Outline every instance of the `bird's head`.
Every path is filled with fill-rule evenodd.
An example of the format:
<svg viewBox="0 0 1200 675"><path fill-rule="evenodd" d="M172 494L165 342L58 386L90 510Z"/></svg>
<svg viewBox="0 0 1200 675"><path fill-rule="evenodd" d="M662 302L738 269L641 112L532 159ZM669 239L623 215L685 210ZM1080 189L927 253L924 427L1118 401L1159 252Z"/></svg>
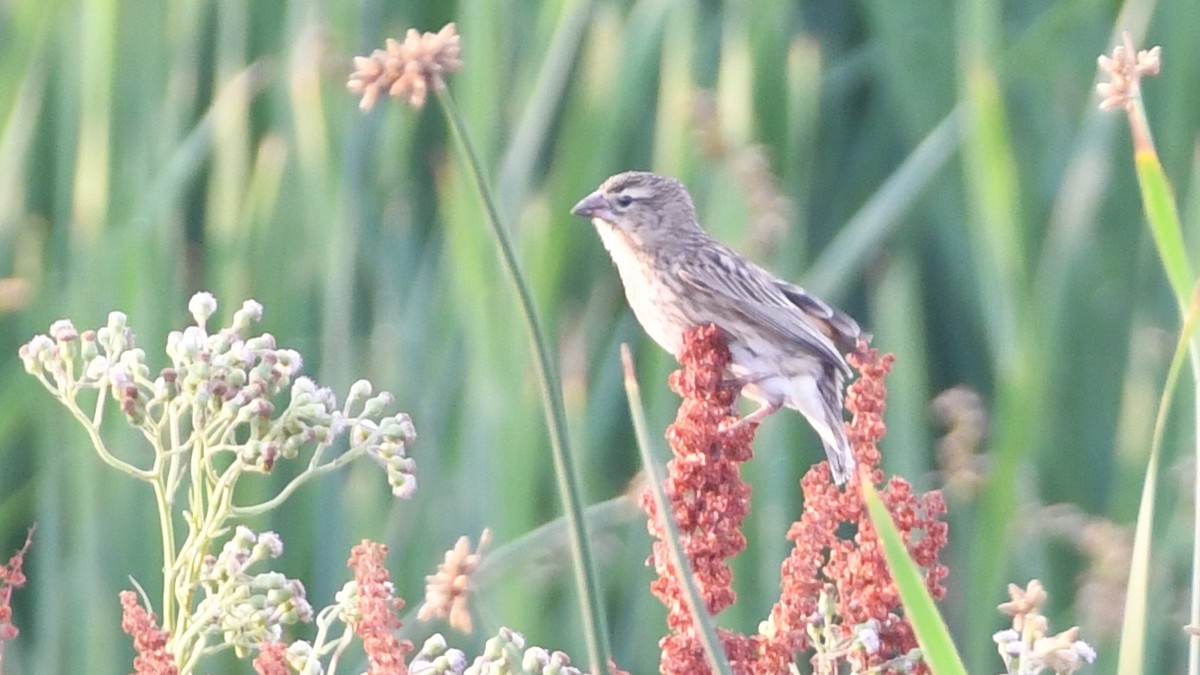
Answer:
<svg viewBox="0 0 1200 675"><path fill-rule="evenodd" d="M675 179L648 172L631 171L618 174L609 178L595 191L576 204L570 212L574 215L588 217L599 228L607 227L619 231L638 244L664 240L699 229L692 200L683 184Z"/></svg>

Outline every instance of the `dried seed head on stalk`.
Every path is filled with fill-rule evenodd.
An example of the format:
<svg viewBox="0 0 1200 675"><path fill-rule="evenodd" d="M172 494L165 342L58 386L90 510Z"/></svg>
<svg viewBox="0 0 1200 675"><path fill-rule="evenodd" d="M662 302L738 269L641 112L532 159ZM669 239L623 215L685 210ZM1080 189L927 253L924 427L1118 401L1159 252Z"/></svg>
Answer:
<svg viewBox="0 0 1200 675"><path fill-rule="evenodd" d="M1014 629L1019 631L1023 629L1025 622L1032 619L1040 614L1040 609L1047 598L1047 594L1039 579L1031 579L1023 589L1015 584L1009 583L1008 588L1010 600L1001 604L997 607L998 611L1013 618Z"/></svg>
<svg viewBox="0 0 1200 675"><path fill-rule="evenodd" d="M1131 105L1141 77L1148 75L1153 76L1159 74L1161 67L1161 47L1156 46L1148 50L1135 50L1131 37L1126 31L1123 36L1123 44L1115 47L1111 56L1101 55L1098 59L1098 66L1111 76L1110 81L1098 83L1097 90L1102 99L1099 107L1104 110L1121 107L1127 109Z"/></svg>
<svg viewBox="0 0 1200 675"><path fill-rule="evenodd" d="M966 386L956 386L938 393L932 403L933 414L947 431L937 442L937 457L944 481L945 491L964 499L973 499L984 482L981 450L987 435L988 419L983 400L977 392Z"/></svg>
<svg viewBox="0 0 1200 675"><path fill-rule="evenodd" d="M461 39L454 23L449 23L437 33L427 32L422 34L415 29L409 29L403 42L388 38L385 49L377 49L369 57L354 57L355 69L346 85L350 91L361 95L360 108L364 111L371 110L382 91L393 97L404 99L411 107L421 108L427 99L429 90L444 87L442 74L458 71L461 67Z"/></svg>
<svg viewBox="0 0 1200 675"><path fill-rule="evenodd" d="M468 595L471 585L471 576L478 567L490 540L490 530L484 529L479 541L479 545L473 552L468 537L460 537L454 548L445 553L444 562L438 566L437 573L426 577L426 599L418 613L418 619L425 620L435 617L447 619L451 626L465 633L472 632L472 621L468 604Z"/></svg>
<svg viewBox="0 0 1200 675"><path fill-rule="evenodd" d="M797 545L782 567L780 600L755 634L745 635L721 628L717 632L733 672L739 675L788 673L797 652L813 648L814 665L847 662L859 670L928 672L920 662L916 640L903 613L865 509L859 480L842 489L833 484L828 462L816 463L801 482L806 510L787 534ZM667 435L673 454L664 488L706 612L715 616L736 600L730 559L746 548L741 526L750 504L750 487L740 476L740 465L751 458L754 427L728 428L738 418L733 407L738 391L722 384L731 356L720 328L710 325L685 331L679 358L682 368L670 377L671 388L682 396L679 412ZM946 570L936 559L947 538L947 525L939 520L946 508L939 493L918 494L900 477L885 478L877 445L885 433L886 380L893 358L860 344L848 360L861 376L847 392L846 407L854 417L847 431L860 472L866 472L880 491L934 597L941 598ZM667 607L670 633L660 641L662 674L677 675L710 672L707 660L683 594L679 574L665 549L665 533L654 502L647 494L641 501L650 516L648 527L656 539L650 561L659 575L650 588ZM846 539L846 529L854 529L859 534Z"/></svg>
<svg viewBox="0 0 1200 675"><path fill-rule="evenodd" d="M1038 579L1031 579L1023 589L1015 584L1008 584L1010 600L998 606L999 612L1012 617L1012 627L995 633L993 638L1008 673L1042 672L1047 669L1062 675L1073 673L1094 662L1097 654L1091 645L1079 639L1080 629L1074 626L1056 634L1050 634L1048 619L1039 611L1047 598L1046 590Z"/></svg>

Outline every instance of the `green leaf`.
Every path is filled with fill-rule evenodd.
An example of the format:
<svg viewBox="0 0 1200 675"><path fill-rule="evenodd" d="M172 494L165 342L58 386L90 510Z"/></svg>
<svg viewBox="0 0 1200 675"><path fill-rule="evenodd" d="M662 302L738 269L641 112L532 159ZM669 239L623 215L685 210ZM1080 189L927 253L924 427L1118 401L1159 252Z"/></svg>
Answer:
<svg viewBox="0 0 1200 675"><path fill-rule="evenodd" d="M960 656L951 638L947 627L926 587L919 568L910 557L902 538L876 489L867 479L863 478L861 485L865 501L873 524L877 530L889 570L898 588L908 620L912 626L925 661L933 673L938 675L963 674L967 672Z"/></svg>
<svg viewBox="0 0 1200 675"><path fill-rule="evenodd" d="M1151 540L1159 459L1168 413L1172 405L1179 378L1189 354L1190 343L1200 311L1200 284L1192 292L1192 302L1181 332L1160 400L1138 513L1122 625L1117 673L1139 673L1143 671L1150 568Z"/></svg>
<svg viewBox="0 0 1200 675"><path fill-rule="evenodd" d="M1192 276L1182 233L1182 228L1172 189L1155 152L1151 151L1140 151L1135 154L1135 164L1142 195L1143 207L1165 272L1175 294L1181 313L1187 313Z"/></svg>

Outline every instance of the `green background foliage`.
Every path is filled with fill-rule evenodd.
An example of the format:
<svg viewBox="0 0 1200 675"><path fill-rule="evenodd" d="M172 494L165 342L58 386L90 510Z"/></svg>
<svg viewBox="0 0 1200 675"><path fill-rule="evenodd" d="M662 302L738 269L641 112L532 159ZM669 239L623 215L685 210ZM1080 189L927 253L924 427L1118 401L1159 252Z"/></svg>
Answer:
<svg viewBox="0 0 1200 675"><path fill-rule="evenodd" d="M1128 541L1136 512L1155 411L1180 319L1145 226L1122 116L1095 112L1095 60L1124 28L1165 50L1163 75L1145 84L1148 111L1194 254L1199 222L1200 5L1191 0L1116 3L917 0L703 2L483 0L339 3L13 0L0 9L0 478L0 558L18 548L30 523L38 527L14 617L23 634L6 651L10 672L129 672L132 652L120 630L117 594L134 577L155 597L160 561L150 492L100 464L83 433L21 367L16 348L60 316L93 328L122 308L157 366L167 331L183 325L191 292L212 290L227 315L249 296L265 304L264 329L305 356L307 372L342 393L361 376L392 392L416 422L421 486L413 502L397 503L368 462L304 489L257 527L278 529L287 545L280 569L305 581L314 606L327 604L346 578L349 547L364 537L388 542L397 592L416 608L429 574L458 537L493 528L495 546L519 542L475 596L476 634L447 636L470 653L501 624L585 662L565 536L521 537L560 515L529 346L472 186L452 155L442 115L385 102L364 116L344 87L352 60L413 26L430 31L457 20L466 68L449 80L489 171L559 359L573 444L589 504L620 496L639 466L620 377L619 343L633 342L652 432L671 421L676 400L664 383L672 361L644 338L626 307L617 277L591 227L566 212L610 173L642 167L678 176L690 186L705 226L736 249L851 312L895 355L884 464L922 489L940 488L932 397L957 384L978 390L989 415L980 491L950 494L949 596L940 604L971 673L998 670L992 639L1006 582L1040 577L1049 589L1052 626L1079 624L1101 655L1095 672L1114 672L1117 626L1097 608L1118 609ZM748 549L735 563L740 601L719 622L752 632L775 598L787 527L799 512L797 480L821 449L800 416L780 413L762 426L747 477L755 486ZM1147 672L1182 669L1191 535L1190 413L1176 413L1167 434L1152 561ZM665 611L649 594L648 537L636 512L592 528L618 665L635 673L654 672ZM116 420L105 431L132 458L144 446ZM447 627L408 622L415 640Z"/></svg>

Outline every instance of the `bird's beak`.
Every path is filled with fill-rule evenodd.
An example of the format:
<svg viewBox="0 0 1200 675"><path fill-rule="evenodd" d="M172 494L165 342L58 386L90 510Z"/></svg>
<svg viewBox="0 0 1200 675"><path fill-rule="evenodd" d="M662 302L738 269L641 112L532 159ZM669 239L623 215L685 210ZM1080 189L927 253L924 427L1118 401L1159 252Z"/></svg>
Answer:
<svg viewBox="0 0 1200 675"><path fill-rule="evenodd" d="M593 218L598 218L606 220L612 220L615 216L607 199L601 192L597 191L589 195L576 204L571 211L572 215Z"/></svg>

